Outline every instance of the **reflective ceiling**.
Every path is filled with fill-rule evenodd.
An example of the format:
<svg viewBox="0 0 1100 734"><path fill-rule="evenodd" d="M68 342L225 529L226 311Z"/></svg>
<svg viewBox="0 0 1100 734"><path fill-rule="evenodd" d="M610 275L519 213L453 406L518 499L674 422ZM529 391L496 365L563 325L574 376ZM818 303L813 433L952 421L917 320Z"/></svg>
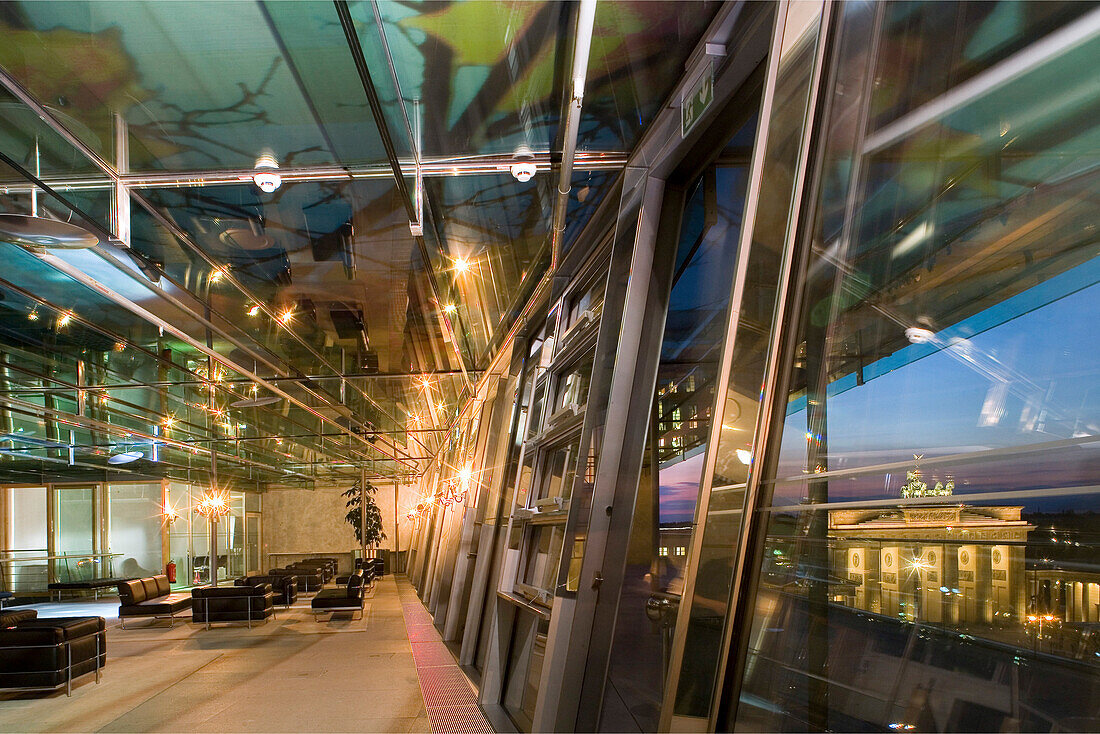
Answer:
<svg viewBox="0 0 1100 734"><path fill-rule="evenodd" d="M359 476L404 477L421 471L550 260L550 230L563 138L560 119L577 15L574 2L13 2L0 7L0 212L77 225L100 238L99 246L81 250L0 244L0 483L163 477L234 482L242 486L330 481ZM574 244L583 224L612 188L627 155L674 85L718 3L598 2L563 248ZM282 186L265 193L252 180L254 164L265 154L277 161ZM507 170L523 146L538 169L530 181L517 181ZM111 456L136 450L144 457L129 464L108 463ZM420 206L423 236L409 228Z"/></svg>

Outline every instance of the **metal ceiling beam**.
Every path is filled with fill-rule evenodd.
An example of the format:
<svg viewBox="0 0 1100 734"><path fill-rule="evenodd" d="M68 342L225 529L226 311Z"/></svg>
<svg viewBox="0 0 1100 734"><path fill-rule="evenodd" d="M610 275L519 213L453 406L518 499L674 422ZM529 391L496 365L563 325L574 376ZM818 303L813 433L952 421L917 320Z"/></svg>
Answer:
<svg viewBox="0 0 1100 734"><path fill-rule="evenodd" d="M189 380L173 380L100 384L83 384L79 388L66 386L52 387L30 387L0 390L1 394L56 392L70 392L76 389L99 392L109 392L113 390L197 386L205 387L212 384L229 385L248 385L255 384L253 380L246 378L228 378L217 382L207 379L197 378ZM462 374L457 370L415 373L350 373L339 375L265 377L267 381L275 383L286 382L313 382L329 380L356 379L418 379L424 376L454 376ZM173 363L167 365L173 369L184 369ZM249 395L236 395L242 399L248 399ZM4 285L6 281L0 280L0 285ZM116 341L123 342L120 336ZM480 374L479 370L471 374ZM45 376L41 376L46 379L54 379Z"/></svg>
<svg viewBox="0 0 1100 734"><path fill-rule="evenodd" d="M211 169L170 172L141 172L120 174L114 179L84 175L46 175L41 179L52 187L63 190L107 190L116 182L129 190L140 188L170 188L251 184L255 169ZM489 154L485 155L426 157L421 164L422 176L436 178L473 176L508 175L514 159L511 155ZM394 175L390 164L381 164L349 166L304 166L279 168L282 183L325 181L387 179ZM573 166L574 171L620 171L625 165L629 153L619 152L576 151ZM538 173L551 173L554 165L551 150L534 152L532 161ZM9 193L26 193L36 187L19 182L0 185L0 190ZM415 159L402 158L399 162L403 175L410 177L416 174Z"/></svg>

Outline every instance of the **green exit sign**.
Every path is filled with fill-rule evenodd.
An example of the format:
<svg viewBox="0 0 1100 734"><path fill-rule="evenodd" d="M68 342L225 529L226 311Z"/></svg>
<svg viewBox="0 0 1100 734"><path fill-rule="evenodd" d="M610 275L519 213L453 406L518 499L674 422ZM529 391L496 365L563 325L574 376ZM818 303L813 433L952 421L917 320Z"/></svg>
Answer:
<svg viewBox="0 0 1100 734"><path fill-rule="evenodd" d="M708 70L690 89L684 96L681 103L681 123L682 137L686 137L688 133L694 126L705 110L709 107L713 100L714 86L713 70Z"/></svg>

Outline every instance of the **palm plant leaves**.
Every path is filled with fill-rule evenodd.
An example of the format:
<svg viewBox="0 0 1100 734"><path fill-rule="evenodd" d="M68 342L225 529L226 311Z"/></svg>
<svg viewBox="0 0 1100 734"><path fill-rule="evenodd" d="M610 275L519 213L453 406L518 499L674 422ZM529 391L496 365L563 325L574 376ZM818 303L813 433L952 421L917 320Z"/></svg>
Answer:
<svg viewBox="0 0 1100 734"><path fill-rule="evenodd" d="M348 498L344 506L349 509L345 516L345 521L354 529L357 540L362 546L376 546L387 537L384 531L381 512L373 497L377 490L371 483L366 484L365 492L360 492L360 484L357 480L350 489L343 491L341 495ZM361 505L364 498L366 502L366 515L364 520L362 513L363 509Z"/></svg>

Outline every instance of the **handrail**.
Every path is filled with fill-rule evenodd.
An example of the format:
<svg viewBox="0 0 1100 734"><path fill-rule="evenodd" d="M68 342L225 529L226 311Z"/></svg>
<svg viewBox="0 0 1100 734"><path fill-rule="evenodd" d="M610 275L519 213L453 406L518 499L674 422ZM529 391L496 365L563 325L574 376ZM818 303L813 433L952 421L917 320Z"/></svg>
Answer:
<svg viewBox="0 0 1100 734"><path fill-rule="evenodd" d="M64 554L29 557L16 557L0 558L0 563L60 560L90 558L110 558L123 556L123 553L79 553L77 554ZM21 552L19 551L0 551L0 553Z"/></svg>

